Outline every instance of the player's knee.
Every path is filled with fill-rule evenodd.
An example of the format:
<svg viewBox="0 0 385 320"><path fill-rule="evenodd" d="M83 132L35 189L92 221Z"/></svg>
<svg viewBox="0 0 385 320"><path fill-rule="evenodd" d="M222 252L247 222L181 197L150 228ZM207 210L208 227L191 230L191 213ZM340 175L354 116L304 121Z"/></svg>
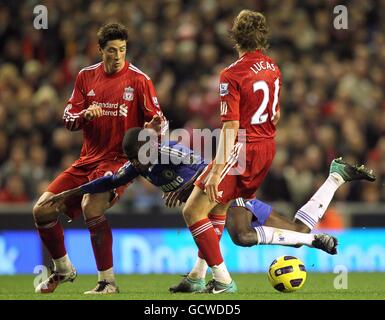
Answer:
<svg viewBox="0 0 385 320"><path fill-rule="evenodd" d="M245 247L249 247L257 244L258 242L256 237L256 233L251 230L247 230L239 232L231 234L230 233L233 243L239 246Z"/></svg>
<svg viewBox="0 0 385 320"><path fill-rule="evenodd" d="M81 205L83 214L85 219L88 219L103 215L105 211L108 207L108 201L102 201L98 200L86 199L87 200L83 200Z"/></svg>
<svg viewBox="0 0 385 320"><path fill-rule="evenodd" d="M193 210L191 210L190 206L186 205L185 206L182 211L183 216L186 221L188 221L192 220L193 214Z"/></svg>
<svg viewBox="0 0 385 320"><path fill-rule="evenodd" d="M40 204L36 203L34 206L32 211L34 219L36 223L42 223L53 220L53 219L57 218L58 213L56 212L54 208L41 206Z"/></svg>
<svg viewBox="0 0 385 320"><path fill-rule="evenodd" d="M39 222L39 219L40 221L42 214L43 216L43 208L39 205L36 203L34 206L32 211L35 222Z"/></svg>
<svg viewBox="0 0 385 320"><path fill-rule="evenodd" d="M82 205L82 211L85 219L88 219L103 215L104 213L105 212L99 209L101 208L98 208L92 205L88 204L84 205Z"/></svg>

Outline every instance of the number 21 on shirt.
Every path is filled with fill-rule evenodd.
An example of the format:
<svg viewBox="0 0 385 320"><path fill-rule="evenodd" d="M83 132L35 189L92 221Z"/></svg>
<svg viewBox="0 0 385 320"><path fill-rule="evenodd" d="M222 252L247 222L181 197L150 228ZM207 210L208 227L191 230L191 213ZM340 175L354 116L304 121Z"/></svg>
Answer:
<svg viewBox="0 0 385 320"><path fill-rule="evenodd" d="M266 122L268 118L268 112L264 113L268 105L269 99L269 89L268 85L265 80L261 80L253 83L253 92L255 93L260 90L263 92L263 98L262 102L255 113L251 119L251 124L255 125L262 124ZM271 120L273 119L276 113L276 108L278 103L279 83L279 79L277 78L274 83L274 98L272 108L272 115Z"/></svg>

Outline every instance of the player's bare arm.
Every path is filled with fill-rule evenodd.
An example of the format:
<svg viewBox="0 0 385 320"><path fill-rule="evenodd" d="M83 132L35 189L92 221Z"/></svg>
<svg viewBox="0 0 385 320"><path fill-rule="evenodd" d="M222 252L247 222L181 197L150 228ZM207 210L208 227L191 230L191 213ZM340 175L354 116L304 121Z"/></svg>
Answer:
<svg viewBox="0 0 385 320"><path fill-rule="evenodd" d="M211 202L215 202L218 195L218 186L220 181L220 177L221 173L225 167L226 161L229 157L232 150L234 146L239 127L239 121L234 120L232 121L225 121L222 128L218 148L217 155L213 163L213 166L210 173L207 181L205 185L206 192Z"/></svg>
<svg viewBox="0 0 385 320"><path fill-rule="evenodd" d="M64 191L58 194L54 195L51 196L39 203L40 206L49 206L47 207L54 206L60 206L68 197L75 196L80 196L84 194L84 191L80 188L82 187L79 187Z"/></svg>

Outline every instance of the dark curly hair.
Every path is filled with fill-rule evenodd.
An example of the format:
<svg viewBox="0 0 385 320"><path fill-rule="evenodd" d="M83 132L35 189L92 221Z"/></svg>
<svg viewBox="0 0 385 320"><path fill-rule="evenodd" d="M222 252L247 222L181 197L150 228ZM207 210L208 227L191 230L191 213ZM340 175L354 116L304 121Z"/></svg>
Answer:
<svg viewBox="0 0 385 320"><path fill-rule="evenodd" d="M115 40L123 40L127 42L128 38L128 31L125 26L119 23L110 23L106 24L100 28L97 34L98 40L98 42L101 48L105 47L108 41Z"/></svg>
<svg viewBox="0 0 385 320"><path fill-rule="evenodd" d="M268 47L267 35L269 30L267 24L265 16L262 13L249 10L242 10L235 19L231 31L231 38L235 41L237 50L243 51L266 50Z"/></svg>

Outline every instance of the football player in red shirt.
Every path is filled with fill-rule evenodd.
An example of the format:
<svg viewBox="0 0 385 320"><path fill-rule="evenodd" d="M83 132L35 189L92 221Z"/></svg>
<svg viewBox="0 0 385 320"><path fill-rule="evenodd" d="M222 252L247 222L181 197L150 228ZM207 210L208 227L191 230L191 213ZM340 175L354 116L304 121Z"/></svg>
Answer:
<svg viewBox="0 0 385 320"><path fill-rule="evenodd" d="M275 126L279 118L279 105L278 101L281 84L281 73L276 63L264 53L268 46L267 41L268 30L265 17L260 13L243 9L235 19L232 29L232 36L236 43L239 59L221 72L220 76L221 118L223 124L216 158L201 175L196 182L195 187L184 208L183 213L186 222L200 251L199 255L212 268L213 278L206 287L206 293L236 292L237 288L226 267L221 254L218 236L209 217L216 217L225 215L233 199L240 197L248 199L252 198L268 172L275 154ZM244 136L237 135L239 129L243 129Z"/></svg>
<svg viewBox="0 0 385 320"><path fill-rule="evenodd" d="M54 273L34 290L40 293L52 293L60 283L75 280L76 272L65 250L63 229L58 219L59 212L48 206L42 206L41 202L51 196L99 177L110 174L120 168L127 160L122 150L122 140L128 128L142 126L153 118L160 118L162 114L152 82L148 76L125 59L128 36L126 28L119 23L110 23L102 27L98 33L98 40L102 61L94 65L84 68L78 73L73 91L65 109L63 118L66 129L73 131L83 129L83 143L80 158L54 180L39 199L33 209L33 214L40 237L52 257L54 264ZM114 193L110 192L86 195L66 201L59 211L64 213L72 219L83 215L89 231L98 271L98 283L94 290L84 292L89 294L112 293L118 292L113 271L112 242L112 232L104 213L123 192L126 185L116 189Z"/></svg>

